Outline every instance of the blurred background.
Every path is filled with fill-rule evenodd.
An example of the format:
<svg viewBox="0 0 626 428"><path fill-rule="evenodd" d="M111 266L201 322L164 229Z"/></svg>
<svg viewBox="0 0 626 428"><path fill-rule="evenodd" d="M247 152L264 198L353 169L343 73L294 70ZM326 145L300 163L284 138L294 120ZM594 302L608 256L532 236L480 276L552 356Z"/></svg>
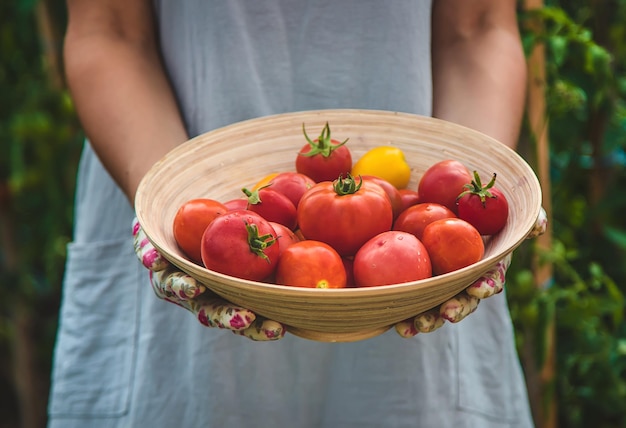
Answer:
<svg viewBox="0 0 626 428"><path fill-rule="evenodd" d="M581 0L555 1L523 0L517 4L529 68L528 107L519 150L538 173L544 192L544 205L551 219L549 231L538 240L526 242L517 252L507 278L508 296L517 333L517 343L527 379L537 428L626 428L626 167L626 0ZM44 428L52 350L54 344L66 245L71 238L72 208L76 168L83 137L63 77L61 50L66 18L63 0L2 0L0 8L0 428Z"/></svg>

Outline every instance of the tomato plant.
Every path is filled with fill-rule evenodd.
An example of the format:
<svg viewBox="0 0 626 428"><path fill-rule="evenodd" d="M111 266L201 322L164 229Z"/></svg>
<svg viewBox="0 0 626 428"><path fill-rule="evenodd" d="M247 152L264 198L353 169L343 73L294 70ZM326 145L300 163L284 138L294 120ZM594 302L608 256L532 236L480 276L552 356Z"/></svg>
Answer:
<svg viewBox="0 0 626 428"><path fill-rule="evenodd" d="M330 129L327 122L319 137L312 141L307 134L303 123L303 133L308 143L301 148L297 155L295 163L296 171L309 177L316 182L328 181L332 181L343 175L349 174L352 167L352 155L349 149L346 145L347 139L342 142L332 139Z"/></svg>
<svg viewBox="0 0 626 428"><path fill-rule="evenodd" d="M291 229L295 229L297 225L297 217L296 208L289 198L283 194L270 188L269 184L264 187L251 191L245 188L241 189L248 198L248 203L246 209L257 213L267 220L282 224Z"/></svg>
<svg viewBox="0 0 626 428"><path fill-rule="evenodd" d="M478 230L481 235L494 235L505 227L508 217L508 201L502 192L494 186L496 179L496 174L494 173L489 183L483 187L479 174L474 170L474 179L470 184L466 185L466 190L459 195L457 199L458 211L459 218L465 220L474 226Z"/></svg>
<svg viewBox="0 0 626 428"><path fill-rule="evenodd" d="M370 181L358 180L349 175L338 179L333 182L320 182L304 194L298 206L297 215L300 231L305 238L324 242L330 245L343 256L354 255L359 248L368 240L379 233L390 229L393 221L393 213L390 201L385 191L378 185Z"/></svg>
<svg viewBox="0 0 626 428"><path fill-rule="evenodd" d="M448 218L435 221L426 226L423 232L422 241L428 252L431 260L433 273L435 275L444 274L468 266L481 260L484 254L484 244L480 234L470 223L458 218Z"/></svg>
<svg viewBox="0 0 626 428"><path fill-rule="evenodd" d="M221 273L244 279L260 281L269 276L274 272L279 256L279 246L276 232L272 227L270 223L258 214L248 210L238 210L228 212L216 218L206 229L202 237L201 248L202 261L206 268Z"/></svg>
<svg viewBox="0 0 626 428"><path fill-rule="evenodd" d="M223 204L216 200L204 198L197 198L185 202L178 210L175 215L173 222L173 234L176 242L183 252L196 263L201 263L201 242L202 236L207 226L218 216L227 212L228 208Z"/></svg>
<svg viewBox="0 0 626 428"><path fill-rule="evenodd" d="M411 174L411 169L406 160L403 151L397 147L387 146L378 146L368 151L359 158L352 168L352 176L367 175L372 175L383 179L389 182L398 189L403 189L408 185Z"/></svg>
<svg viewBox="0 0 626 428"><path fill-rule="evenodd" d="M459 194L464 191L465 185L471 182L471 174L464 164L455 160L444 160L434 164L427 169L422 176L418 184L418 194L422 202L434 202L445 206L456 214L457 210L456 200Z"/></svg>
<svg viewBox="0 0 626 428"><path fill-rule="evenodd" d="M433 221L445 218L453 218L457 216L451 210L444 206L436 203L421 203L412 206L403 211L394 222L393 230L408 232L421 239L423 234L424 228Z"/></svg>
<svg viewBox="0 0 626 428"><path fill-rule="evenodd" d="M372 238L361 247L354 257L354 281L357 286L362 287L396 284L424 279L432 276L432 269L429 255L424 245L412 234L400 231L386 231Z"/></svg>
<svg viewBox="0 0 626 428"><path fill-rule="evenodd" d="M279 259L276 271L276 283L284 285L312 288L345 288L347 277L342 258L332 247L325 243L312 240L306 240L294 244L285 249Z"/></svg>

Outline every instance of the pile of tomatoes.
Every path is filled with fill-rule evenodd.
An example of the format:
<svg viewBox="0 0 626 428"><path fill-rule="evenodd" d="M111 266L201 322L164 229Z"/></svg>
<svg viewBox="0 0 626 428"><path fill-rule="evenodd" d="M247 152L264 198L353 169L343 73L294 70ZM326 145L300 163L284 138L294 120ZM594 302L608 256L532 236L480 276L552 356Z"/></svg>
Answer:
<svg viewBox="0 0 626 428"><path fill-rule="evenodd" d="M181 250L193 261L211 270L239 278L299 287L334 288L379 286L414 281L450 272L478 262L484 255L484 237L498 233L507 224L509 203L495 184L495 173L485 186L476 172L472 173L459 161L450 158L432 165L423 174L416 189L408 189L411 170L401 150L390 146L379 146L367 152L354 164L347 140L340 142L332 138L327 124L315 140L309 138L303 125L303 132L306 142L296 154L294 171L270 174L251 188L242 188L242 197L227 201L201 198L188 201L179 208L173 223L174 237Z"/></svg>

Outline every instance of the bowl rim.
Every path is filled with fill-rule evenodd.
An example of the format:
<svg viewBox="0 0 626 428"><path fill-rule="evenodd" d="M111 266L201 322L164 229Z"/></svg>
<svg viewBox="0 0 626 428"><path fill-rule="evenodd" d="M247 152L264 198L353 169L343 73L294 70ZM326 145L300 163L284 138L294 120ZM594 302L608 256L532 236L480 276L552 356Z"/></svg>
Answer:
<svg viewBox="0 0 626 428"><path fill-rule="evenodd" d="M208 285L207 276L220 284L235 282L240 286L262 288L269 294L283 295L287 292L294 297L301 297L305 299L310 296L331 295L338 298L347 297L363 298L381 296L400 289L419 287L427 287L434 282L438 282L461 275L471 270L475 271L475 280L483 275L496 265L496 263L518 248L532 230L535 220L540 213L542 196L539 181L534 171L518 152L480 131L441 119L418 114L383 110L341 108L337 109L305 110L261 116L232 123L197 135L180 144L165 155L153 165L140 181L135 199L135 213L149 241L166 259L181 270L198 279L198 274L203 273L202 282ZM471 265L448 273L420 280L394 284L368 287L356 287L337 289L321 289L298 287L242 279L207 269L177 254L168 253L164 245L154 239L151 227L145 224L144 207L150 204L145 199L143 190L160 171L163 164L198 141L211 138L216 140L234 130L239 130L245 127L253 127L265 122L283 119L290 120L299 117L306 117L341 114L350 115L370 115L374 117L396 117L408 120L426 121L461 131L501 145L500 150L509 151L508 155L517 158L521 167L526 169L527 176L532 178L530 185L537 193L538 204L532 208L532 221L530 213L522 232L518 232L516 239L504 252L490 255Z"/></svg>

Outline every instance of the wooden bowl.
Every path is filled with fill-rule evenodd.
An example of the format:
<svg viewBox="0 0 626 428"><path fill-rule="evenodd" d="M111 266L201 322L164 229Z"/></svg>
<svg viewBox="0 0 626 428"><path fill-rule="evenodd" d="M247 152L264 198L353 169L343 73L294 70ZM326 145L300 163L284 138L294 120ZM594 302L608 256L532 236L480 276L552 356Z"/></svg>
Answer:
<svg viewBox="0 0 626 428"><path fill-rule="evenodd" d="M321 341L356 341L379 335L398 322L437 306L461 291L493 267L495 263L520 245L531 230L541 208L541 188L533 170L516 152L484 134L441 120L410 114L383 111L341 109L297 112L264 117L240 122L197 136L170 152L151 169L141 182L136 197L136 215L152 244L171 262L229 301L247 308L260 315L286 324L289 332L304 338ZM174 216L179 207L189 199L203 197L224 201L242 196L241 187L252 187L258 180L273 172L294 171L297 151L306 143L301 130L304 123L310 136L317 136L328 121L333 137L342 141L347 138L355 161L370 148L382 145L396 146L403 150L413 171L409 187L415 189L423 171L440 160L457 159L486 178L498 172L498 185L509 201L510 210L508 223L500 233L487 241L484 258L480 262L457 271L424 280L400 284L367 288L333 289L305 289L243 280L208 270L188 260L178 247L173 237L172 226Z"/></svg>

